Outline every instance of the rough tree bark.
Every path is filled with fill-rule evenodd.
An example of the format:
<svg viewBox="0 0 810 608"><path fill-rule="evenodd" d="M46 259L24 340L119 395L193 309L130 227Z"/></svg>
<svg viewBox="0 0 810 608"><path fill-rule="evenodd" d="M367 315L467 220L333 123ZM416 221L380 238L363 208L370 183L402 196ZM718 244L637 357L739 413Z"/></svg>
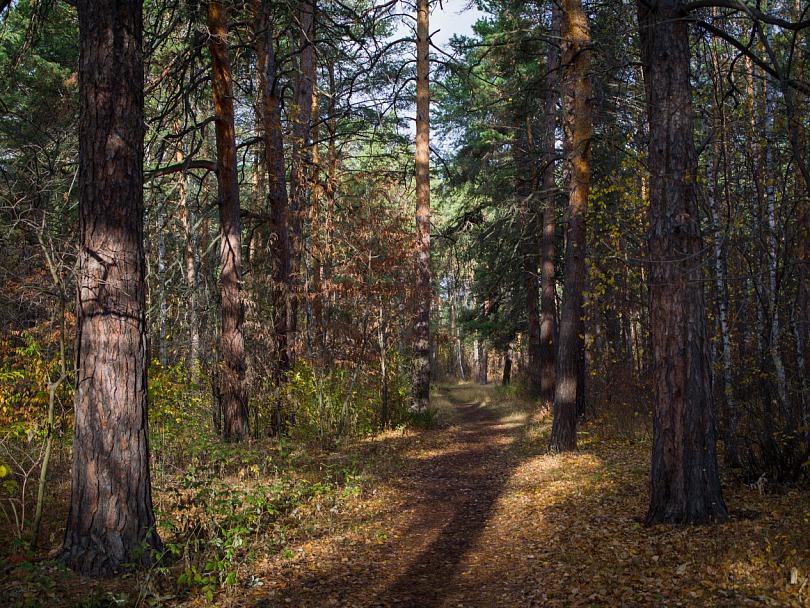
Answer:
<svg viewBox="0 0 810 608"><path fill-rule="evenodd" d="M504 360L502 376L502 385L506 386L511 382L511 378L513 362L513 343L510 342L506 349L504 353Z"/></svg>
<svg viewBox="0 0 810 608"><path fill-rule="evenodd" d="M531 118L525 117L525 153L521 159L528 170L529 182L520 195L524 197L521 210L524 226L524 232L522 240L522 256L524 284L526 295L526 310L528 342L527 346L528 356L527 372L529 380L529 391L532 398L539 396L542 382L541 375L540 343L541 341L540 328L538 264L539 242L539 214L536 200L539 183L537 165L534 161L534 143Z"/></svg>
<svg viewBox="0 0 810 608"><path fill-rule="evenodd" d="M221 313L222 327L220 339L220 388L224 418L223 434L227 439L240 440L248 434L248 415L244 381L246 367L245 360L243 327L244 321L244 307L241 295L242 274L241 225L234 120L233 91L228 42L227 12L222 2L212 0L208 3L207 14L211 60L217 155L217 174L219 198L221 286Z"/></svg>
<svg viewBox="0 0 810 608"><path fill-rule="evenodd" d="M143 177L143 102L142 1L79 0L78 9L80 32L80 141L79 210L80 234L77 315L74 452L70 507L61 559L78 572L90 576L111 576L127 565L150 564L162 547L155 526L151 494L147 410L147 373Z"/></svg>
<svg viewBox="0 0 810 608"><path fill-rule="evenodd" d="M430 404L430 343L429 322L431 305L430 234L429 136L429 23L428 0L417 0L417 23L416 144L416 230L417 252L416 266L419 304L413 334L413 402L411 407L413 411L422 412L428 409Z"/></svg>
<svg viewBox="0 0 810 608"><path fill-rule="evenodd" d="M199 233L195 211L189 199L186 183L188 176L183 172L177 177L178 185L179 204L184 237L184 266L188 295L189 352L187 360L187 365L196 380L200 369L200 341L199 304L199 268L200 264ZM178 144L175 159L177 164L183 163L183 153Z"/></svg>
<svg viewBox="0 0 810 608"><path fill-rule="evenodd" d="M544 125L542 138L543 156L542 186L544 199L543 218L543 229L541 243L541 270L540 359L541 376L540 397L542 404L552 404L554 397L556 374L556 296L554 257L556 223L555 218L556 204L556 180L555 175L557 110L560 55L557 45L551 42L548 49L547 60L548 73L544 109ZM561 15L561 10L557 0L551 2L551 38L559 38Z"/></svg>
<svg viewBox="0 0 810 608"><path fill-rule="evenodd" d="M566 242L564 288L561 322L557 359L557 372L553 411L553 420L550 450L558 452L576 449L576 431L578 392L581 388L581 368L584 364L583 318L583 295L585 283L585 252L586 242L585 221L591 174L591 139L592 133L590 67L590 34L587 19L580 0L562 0L563 73L562 94L564 119L564 146L568 163L568 179L569 201L567 212L568 237Z"/></svg>
<svg viewBox="0 0 810 608"><path fill-rule="evenodd" d="M290 329L292 325L291 286L291 269L292 249L289 231L290 217L289 201L287 192L281 114L276 88L277 80L277 67L271 22L272 3L264 3L259 20L259 43L257 49L260 79L265 160L268 172L268 194L273 234L270 245L272 253L272 287L273 319L276 342L276 373L278 382L282 382L290 366Z"/></svg>
<svg viewBox="0 0 810 608"><path fill-rule="evenodd" d="M716 457L716 426L711 399L711 375L704 305L702 244L696 196L697 163L693 134L688 27L681 0L659 0L654 4L638 0L638 13L645 84L648 98L650 187L649 238L651 320L653 345L655 407L650 502L645 523L700 523L724 521L728 516L721 490Z"/></svg>
<svg viewBox="0 0 810 608"><path fill-rule="evenodd" d="M315 24L316 0L304 0L299 11L300 32L298 54L299 68L296 76L294 117L292 129L292 140L290 182L290 215L292 255L291 264L291 276L295 287L291 291L288 333L288 352L291 366L295 364L296 350L293 340L297 330L301 267L304 250L304 221L307 211L309 191L311 155L311 130L314 89L316 74Z"/></svg>

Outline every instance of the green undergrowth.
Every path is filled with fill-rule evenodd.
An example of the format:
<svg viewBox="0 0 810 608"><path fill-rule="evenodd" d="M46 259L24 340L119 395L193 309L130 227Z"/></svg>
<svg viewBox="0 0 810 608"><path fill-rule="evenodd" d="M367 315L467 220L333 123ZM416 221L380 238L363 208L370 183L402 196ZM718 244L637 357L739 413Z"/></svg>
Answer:
<svg viewBox="0 0 810 608"><path fill-rule="evenodd" d="M63 536L69 497L69 480L66 467L50 483L59 489L46 509L47 529L54 531L41 542L37 553L26 552L23 540L0 550L0 606L40 606L46 599L49 606L94 607L107 606L216 605L225 598L237 595L245 588L265 584L255 573L269 560L295 560L297 547L305 540L340 534L350 516L358 526L357 504L375 493L381 478L394 478L411 444L430 443L452 419L454 407L448 401L422 419L412 417L383 432L350 435L339 441L324 442L318 435L304 434L253 437L242 443L226 443L214 433L209 417L200 415L205 409L200 387L184 379L175 369L153 375L150 391L150 428L153 499L159 533L165 549L151 568L128 571L110 581L88 581L64 568L56 559ZM65 444L60 458L69 462L69 445Z"/></svg>

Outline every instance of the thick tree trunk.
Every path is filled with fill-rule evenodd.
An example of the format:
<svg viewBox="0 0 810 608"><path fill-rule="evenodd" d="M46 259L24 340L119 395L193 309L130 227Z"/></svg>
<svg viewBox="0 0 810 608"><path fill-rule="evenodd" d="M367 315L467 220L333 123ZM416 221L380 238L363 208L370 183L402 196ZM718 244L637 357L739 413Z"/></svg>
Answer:
<svg viewBox="0 0 810 608"><path fill-rule="evenodd" d="M431 304L430 233L429 135L429 29L428 0L417 0L417 37L416 146L416 230L417 252L416 267L418 286L418 311L413 333L413 401L411 409L417 412L422 412L428 409L430 404L430 340L429 323Z"/></svg>
<svg viewBox="0 0 810 608"><path fill-rule="evenodd" d="M544 108L542 188L544 200L542 237L541 244L541 284L540 339L540 371L541 375L540 398L542 404L551 404L554 398L556 369L556 294L554 259L556 221L556 180L555 175L557 111L560 54L557 45L551 42L548 50L547 65L548 71L545 103ZM558 38L560 30L561 12L558 2L554 1L551 5L551 38Z"/></svg>
<svg viewBox="0 0 810 608"><path fill-rule="evenodd" d="M220 387L224 419L223 435L228 439L239 440L248 435L247 398L244 385L245 369L244 337L243 333L244 309L241 294L242 275L241 226L234 120L233 91L227 36L228 32L226 9L220 0L211 0L208 5L207 16L209 32L209 47L212 64L212 84L214 104L217 152L217 173L219 196L221 285L221 310L222 326L220 338Z"/></svg>
<svg viewBox="0 0 810 608"><path fill-rule="evenodd" d="M590 34L587 19L580 0L564 0L562 4L563 80L564 142L568 166L569 203L567 213L568 236L566 240L564 293L558 352L556 385L554 399L551 449L556 452L576 449L576 427L578 404L578 394L581 401L581 368L584 364L583 315L583 295L585 283L585 254L586 242L585 221L591 174L591 139L592 133L590 67Z"/></svg>
<svg viewBox="0 0 810 608"><path fill-rule="evenodd" d="M70 507L61 559L80 573L91 576L111 576L127 565L151 564L162 547L156 532L151 493L147 412L147 372L143 179L143 101L142 2L79 1L78 10L80 29L80 145L79 210L80 232L77 320L74 451Z"/></svg>
<svg viewBox="0 0 810 608"><path fill-rule="evenodd" d="M703 274L702 245L695 188L697 165L693 134L688 28L681 0L659 0L653 7L643 0L638 1L638 11L645 82L648 97L650 189L649 242L655 407L650 501L646 524L723 522L728 516L721 490L716 457L716 426L711 399L711 374L703 295Z"/></svg>
<svg viewBox="0 0 810 608"><path fill-rule="evenodd" d="M282 383L290 366L290 330L292 326L291 285L291 271L292 249L289 230L290 218L290 206L287 192L281 114L277 93L277 65L270 16L272 5L265 2L259 22L260 41L257 50L260 79L265 152L265 159L268 172L268 193L273 235L270 245L272 253L272 287L273 319L276 342L276 381Z"/></svg>

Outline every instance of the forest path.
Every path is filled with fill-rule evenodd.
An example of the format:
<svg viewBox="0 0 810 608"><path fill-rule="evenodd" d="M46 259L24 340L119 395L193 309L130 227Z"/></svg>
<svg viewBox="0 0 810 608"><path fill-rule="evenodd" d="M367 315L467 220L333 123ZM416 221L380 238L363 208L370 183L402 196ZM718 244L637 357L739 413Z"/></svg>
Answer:
<svg viewBox="0 0 810 608"><path fill-rule="evenodd" d="M446 429L425 433L430 437L416 449L409 451L398 476L387 479L387 507L366 519L359 534L345 536L335 551L309 545L306 557L275 575L275 590L247 605L256 607L287 606L415 607L527 605L515 597L505 573L509 571L509 557L515 550L514 540L501 534L509 512L497 507L517 458L512 446L526 427L527 417L516 415L501 419L485 406L492 391L469 385L439 387L437 396L456 407L459 422ZM375 535L369 533L381 523L385 525Z"/></svg>
<svg viewBox="0 0 810 608"><path fill-rule="evenodd" d="M284 555L276 551L248 566L257 586L234 588L217 608L325 607L490 608L734 607L750 605L808 608L810 601L810 502L805 489L792 488L765 494L725 478L726 502L740 513L757 513L716 526L659 526L647 529L640 523L648 502L650 438L649 420L625 408L615 410L580 426L578 452L555 455L547 454L549 419L493 388L462 384L437 388L431 400L457 417L455 425L428 431L393 431L359 443L354 458L356 477L340 482L344 497L303 514L298 529L291 528Z"/></svg>

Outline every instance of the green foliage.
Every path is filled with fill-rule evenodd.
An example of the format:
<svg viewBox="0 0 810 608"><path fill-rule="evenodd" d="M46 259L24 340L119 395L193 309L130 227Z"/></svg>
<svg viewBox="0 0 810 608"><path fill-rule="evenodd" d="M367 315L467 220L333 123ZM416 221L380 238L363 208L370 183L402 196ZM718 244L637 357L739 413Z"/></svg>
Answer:
<svg viewBox="0 0 810 608"><path fill-rule="evenodd" d="M210 416L205 416L206 404L206 396L202 388L182 365L163 368L156 360L150 369L149 378L149 399L150 439L153 456L159 463L181 459L187 454L203 449L217 450L218 441L214 438Z"/></svg>
<svg viewBox="0 0 810 608"><path fill-rule="evenodd" d="M61 375L61 361L57 344L59 333L50 322L44 322L26 331L13 335L7 340L0 341L0 510L17 540L29 530L36 485L34 481L39 474L43 461L45 442L48 430L49 384ZM55 402L63 411L72 405L73 387L67 382L62 382L55 388ZM58 438L66 435L67 417L63 412L52 430Z"/></svg>
<svg viewBox="0 0 810 608"><path fill-rule="evenodd" d="M22 332L0 341L0 433L17 437L43 434L44 429L41 423L47 412L48 402L48 384L60 374L60 359L58 349L58 330L49 322L45 322L30 330ZM72 384L62 383L57 393L57 400L64 405L72 403L73 393Z"/></svg>
<svg viewBox="0 0 810 608"><path fill-rule="evenodd" d="M407 421L410 426L420 429L433 429L437 428L439 421L438 413L432 407L422 412L409 412L408 414Z"/></svg>
<svg viewBox="0 0 810 608"><path fill-rule="evenodd" d="M291 373L287 391L287 400L290 405L289 415L296 421L292 432L301 438L318 439L329 442L338 439L341 431L343 436L366 435L380 430L384 425L396 426L406 419L410 388L408 377L396 371L406 367L394 356L387 369L388 421L382 421L382 380L378 363L372 363L353 383L354 369L336 366L327 373L321 372L306 362L300 362Z"/></svg>
<svg viewBox="0 0 810 608"><path fill-rule="evenodd" d="M245 465L233 476L227 477L222 474L223 455L198 454L182 476L172 482L166 493L164 509L158 509L158 517L165 532L167 555L181 564L182 568L176 582L185 590L197 589L212 600L214 594L221 589L231 587L238 582L241 569L259 554L284 550L286 545L285 520L304 505L334 494L339 489L335 483L327 480L311 481L276 467L260 467L247 449L231 449L230 463L234 469L238 464ZM342 490L352 492L351 473L341 466ZM230 450L234 444L225 444ZM201 457L212 458L203 462Z"/></svg>

